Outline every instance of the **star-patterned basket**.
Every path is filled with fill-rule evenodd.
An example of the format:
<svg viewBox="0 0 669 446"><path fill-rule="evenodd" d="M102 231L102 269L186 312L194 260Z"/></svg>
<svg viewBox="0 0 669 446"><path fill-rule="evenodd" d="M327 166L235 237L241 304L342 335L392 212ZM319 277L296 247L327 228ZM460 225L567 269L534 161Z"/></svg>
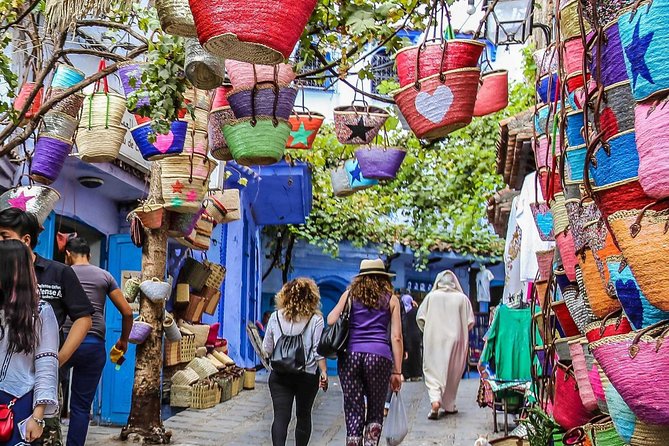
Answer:
<svg viewBox="0 0 669 446"><path fill-rule="evenodd" d="M208 189L209 176L216 166L217 162L199 154L183 154L165 158L159 161L161 168L161 178L163 197L166 210L182 213L195 213L201 208L201 203Z"/></svg>
<svg viewBox="0 0 669 446"><path fill-rule="evenodd" d="M296 149L311 149L318 132L323 123L325 117L318 113L307 111L307 113L295 113L290 116L289 123L291 127L291 131L286 146L287 148Z"/></svg>
<svg viewBox="0 0 669 446"><path fill-rule="evenodd" d="M33 185L31 186L19 186L8 190L0 196L0 211L10 208L17 208L34 215L37 219L39 224L43 225L49 215L54 209L56 203L60 200L61 196L59 192L52 188L40 185Z"/></svg>
<svg viewBox="0 0 669 446"><path fill-rule="evenodd" d="M334 111L335 133L339 142L343 144L369 144L377 135L389 116L387 112L379 107L369 106L365 101L362 106L355 105L335 107Z"/></svg>
<svg viewBox="0 0 669 446"><path fill-rule="evenodd" d="M344 168L347 174L348 180L351 188L353 192L355 192L369 188L379 184L378 180L374 179L367 178L363 176L361 167L357 159L350 159L345 162Z"/></svg>

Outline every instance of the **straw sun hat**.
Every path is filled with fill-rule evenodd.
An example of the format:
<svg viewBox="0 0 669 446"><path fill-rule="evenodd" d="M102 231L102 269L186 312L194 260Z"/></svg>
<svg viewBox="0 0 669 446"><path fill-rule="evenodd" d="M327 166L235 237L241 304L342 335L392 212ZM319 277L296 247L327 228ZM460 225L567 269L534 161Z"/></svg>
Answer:
<svg viewBox="0 0 669 446"><path fill-rule="evenodd" d="M360 266L359 272L358 276L371 275L383 275L394 278L395 274L387 272L384 263L381 259L377 259L371 260L366 259L361 261Z"/></svg>

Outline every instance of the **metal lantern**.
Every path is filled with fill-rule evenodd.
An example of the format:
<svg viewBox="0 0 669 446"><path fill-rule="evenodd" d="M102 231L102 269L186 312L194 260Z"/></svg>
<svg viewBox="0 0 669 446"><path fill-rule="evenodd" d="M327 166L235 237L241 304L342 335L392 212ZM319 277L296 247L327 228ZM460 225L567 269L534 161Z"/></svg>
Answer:
<svg viewBox="0 0 669 446"><path fill-rule="evenodd" d="M490 4L493 8L486 21L486 38L490 41L497 45L523 44L531 34L533 26L532 22L533 16L533 0L498 0Z"/></svg>

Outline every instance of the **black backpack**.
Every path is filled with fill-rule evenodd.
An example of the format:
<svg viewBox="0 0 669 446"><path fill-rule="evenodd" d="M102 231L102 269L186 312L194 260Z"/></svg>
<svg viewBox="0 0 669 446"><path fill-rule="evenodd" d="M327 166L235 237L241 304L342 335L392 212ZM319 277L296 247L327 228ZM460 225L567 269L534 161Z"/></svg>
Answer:
<svg viewBox="0 0 669 446"><path fill-rule="evenodd" d="M281 334L281 336L277 342L270 358L270 363L272 370L278 373L292 373L292 374L304 372L306 367L306 353L303 338L303 334L310 325L311 317L300 334L296 335L285 335L282 328L278 313L276 313L276 318Z"/></svg>

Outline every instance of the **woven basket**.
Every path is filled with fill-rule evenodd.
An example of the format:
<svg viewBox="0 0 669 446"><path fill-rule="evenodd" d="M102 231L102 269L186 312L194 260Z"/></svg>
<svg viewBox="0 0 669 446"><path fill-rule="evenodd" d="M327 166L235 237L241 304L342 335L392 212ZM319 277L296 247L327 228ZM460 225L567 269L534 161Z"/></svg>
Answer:
<svg viewBox="0 0 669 446"><path fill-rule="evenodd" d="M79 121L65 113L56 111L51 111L42 116L42 126L39 134L47 134L51 136L56 136L62 139L71 141L74 137Z"/></svg>
<svg viewBox="0 0 669 446"><path fill-rule="evenodd" d="M224 364L224 365L229 366L234 365L234 361L228 356L224 353L215 350L211 353L216 359Z"/></svg>
<svg viewBox="0 0 669 446"><path fill-rule="evenodd" d="M258 119L254 127L252 119L237 119L223 127L224 135L235 161L243 165L264 165L273 164L280 160L284 153L287 141L290 134L291 128L287 121L279 120L276 125L271 119Z"/></svg>
<svg viewBox="0 0 669 446"><path fill-rule="evenodd" d="M177 277L177 283L187 283L195 292L199 292L204 287L213 271L205 264L196 260L191 257L187 257L182 266Z"/></svg>
<svg viewBox="0 0 669 446"><path fill-rule="evenodd" d="M224 60L207 52L200 44L197 38L187 38L185 41L185 70L186 76L195 87L206 90L213 89L223 84L225 71Z"/></svg>
<svg viewBox="0 0 669 446"><path fill-rule="evenodd" d="M196 130L190 129L192 130L188 130L185 136L184 148L182 153L189 154L193 153L198 154L204 156L208 156L208 135L206 131Z"/></svg>
<svg viewBox="0 0 669 446"><path fill-rule="evenodd" d="M569 220L565 204L565 197L563 192L555 193L549 204L552 215L553 227L553 232L557 234L562 233L568 230ZM534 211L534 207L532 207L533 213Z"/></svg>
<svg viewBox="0 0 669 446"><path fill-rule="evenodd" d="M166 209L177 213L192 213L198 211L201 207L201 203L208 189L209 176L216 166L216 162L204 156L197 154L183 154L165 158L158 161L161 167L162 194Z"/></svg>
<svg viewBox="0 0 669 446"><path fill-rule="evenodd" d="M208 112L212 109L212 96L211 92L192 87L186 90L184 94L184 99L186 104L190 104L197 108L202 109Z"/></svg>
<svg viewBox="0 0 669 446"><path fill-rule="evenodd" d="M595 321L588 324L585 328L585 334L588 341L591 344L601 339L612 336L628 334L633 331L633 329L625 313L617 315L614 313L601 320Z"/></svg>
<svg viewBox="0 0 669 446"><path fill-rule="evenodd" d="M244 373L242 388L245 390L251 390L255 389L256 370L254 369L246 369Z"/></svg>
<svg viewBox="0 0 669 446"><path fill-rule="evenodd" d="M576 281L576 271L577 259L575 253L575 247L572 233L569 229L568 231L556 234L556 243L565 272L570 281Z"/></svg>
<svg viewBox="0 0 669 446"><path fill-rule="evenodd" d="M336 169L332 169L330 172L331 182L333 190L335 196L340 197L346 197L352 195L354 192L351 186L349 181L349 177L346 170L343 165Z"/></svg>
<svg viewBox="0 0 669 446"><path fill-rule="evenodd" d="M30 168L30 175L32 179L43 184L49 185L57 179L61 172L65 162L72 149L72 141L59 138L55 136L45 135L40 136L35 144L32 161Z"/></svg>
<svg viewBox="0 0 669 446"><path fill-rule="evenodd" d="M605 142L609 140L619 133L634 129L635 120L634 111L634 100L632 96L631 85L630 80L613 84L604 89L599 109L599 118L597 122L598 129L602 132L602 138ZM597 104L600 100L600 91L593 92L591 103ZM594 114L591 114L592 119L594 120Z"/></svg>
<svg viewBox="0 0 669 446"><path fill-rule="evenodd" d="M140 220L145 228L150 229L159 229L162 225L164 214L165 212L162 204L152 203L144 203L133 211L132 214L136 215Z"/></svg>
<svg viewBox="0 0 669 446"><path fill-rule="evenodd" d="M229 77L233 89L249 89L258 83L264 83L276 81L279 86L283 87L288 85L294 80L296 75L291 65L285 63L281 63L276 65L260 65L248 63L237 60L228 59L225 64L226 70Z"/></svg>
<svg viewBox="0 0 669 446"><path fill-rule="evenodd" d="M128 341L133 344L141 344L145 342L148 338L153 330L152 325L144 321L143 317L140 316L134 320Z"/></svg>
<svg viewBox="0 0 669 446"><path fill-rule="evenodd" d="M200 379L204 379L209 377L217 373L217 369L212 362L204 358L194 358L188 365L188 367L196 372Z"/></svg>
<svg viewBox="0 0 669 446"><path fill-rule="evenodd" d="M539 170L546 168L553 170L555 169L555 155L557 155L560 150L562 143L560 134L557 134L557 138L553 139L553 137L548 135L542 135L533 140L533 149L535 156L535 163L538 171ZM554 155L554 148L556 152Z"/></svg>
<svg viewBox="0 0 669 446"><path fill-rule="evenodd" d="M26 82L21 87L14 101L13 106L14 110L20 112L26 104L27 100L34 90L37 84L33 82ZM24 116L24 120L30 120L39 110L41 108L43 95L43 89L41 88L28 108Z"/></svg>
<svg viewBox="0 0 669 446"><path fill-rule="evenodd" d="M169 223L168 224L168 237L178 238L183 237L191 233L195 225L201 214L202 208L193 213L188 213L168 212Z"/></svg>
<svg viewBox="0 0 669 446"><path fill-rule="evenodd" d="M540 280L544 281L549 280L553 269L554 249L543 251L538 251L535 253L537 260L539 275Z"/></svg>
<svg viewBox="0 0 669 446"><path fill-rule="evenodd" d="M563 292L563 297L566 303L570 313L580 332L584 334L586 325L598 319L593 313L583 284L582 272L579 266L576 269L576 276L578 288L570 288L567 292Z"/></svg>
<svg viewBox="0 0 669 446"><path fill-rule="evenodd" d="M567 77L568 76L583 69L583 59L584 51L583 42L581 36L580 36L563 41L562 47L563 51L563 63Z"/></svg>
<svg viewBox="0 0 669 446"><path fill-rule="evenodd" d="M485 46L480 42L475 40L455 39L417 45L401 49L395 56L400 87L414 84L417 79L422 79L443 72L459 69L476 67Z"/></svg>
<svg viewBox="0 0 669 446"><path fill-rule="evenodd" d="M590 79L590 73L586 74L585 80L583 76L582 71L579 71L572 74L566 79L565 83L567 90L568 94L574 93L577 89L581 89Z"/></svg>
<svg viewBox="0 0 669 446"><path fill-rule="evenodd" d="M529 446L529 441L523 439L523 438L515 436L508 436L510 437L499 438L501 439L490 440L490 444L494 446Z"/></svg>
<svg viewBox="0 0 669 446"><path fill-rule="evenodd" d="M348 160L344 163L344 169L346 172L348 178L348 182L353 192L355 192L369 188L374 186L378 184L378 180L374 179L370 179L363 176L357 159L352 159Z"/></svg>
<svg viewBox="0 0 669 446"><path fill-rule="evenodd" d="M558 101L560 88L557 72L552 72L552 73L543 75L538 81L536 89L537 95L542 104L547 104L550 102L554 102Z"/></svg>
<svg viewBox="0 0 669 446"><path fill-rule="evenodd" d="M605 25L603 32L603 36L596 41L592 48L592 62L590 67L590 71L595 79L602 85L606 87L625 81L629 79L625 66L623 51L617 21L613 21ZM601 47L601 59L600 56L600 45Z"/></svg>
<svg viewBox="0 0 669 446"><path fill-rule="evenodd" d="M171 381L172 385L188 386L196 382L202 377L198 374L195 370L191 368L189 363L189 366L182 370L178 371L172 376Z"/></svg>
<svg viewBox="0 0 669 446"><path fill-rule="evenodd" d="M116 159L124 142L127 130L125 126L110 126L106 128L104 126L88 128L84 127L79 127L75 140L79 157L85 162L94 163L110 162Z"/></svg>
<svg viewBox="0 0 669 446"><path fill-rule="evenodd" d="M77 92L68 96L61 100L55 103L51 109L51 112L62 112L73 118L79 120L79 114L83 105L84 97L82 93ZM47 90L45 101L49 101L53 97L55 97L63 93L67 89L61 88L56 88L52 87Z"/></svg>
<svg viewBox="0 0 669 446"><path fill-rule="evenodd" d="M205 264L211 272L206 282L206 286L211 287L209 288L219 289L223 282L225 278L226 272L226 268L218 263L212 262L205 260Z"/></svg>
<svg viewBox="0 0 669 446"><path fill-rule="evenodd" d="M135 277L132 277L127 280L126 281L123 289L123 293L126 300L130 303L134 302L139 294L140 290L141 280Z"/></svg>
<svg viewBox="0 0 669 446"><path fill-rule="evenodd" d="M241 378L239 377L234 377L232 381L232 395L235 396L239 395L242 389L243 382Z"/></svg>
<svg viewBox="0 0 669 446"><path fill-rule="evenodd" d="M126 101L124 97L115 93L96 92L85 96L82 109L81 122L80 126L85 128L102 127L120 126L126 110Z"/></svg>
<svg viewBox="0 0 669 446"><path fill-rule="evenodd" d="M187 408L191 406L192 396L193 391L191 386L187 385L186 386L176 385L172 384L170 391L170 406L175 407L182 407Z"/></svg>
<svg viewBox="0 0 669 446"><path fill-rule="evenodd" d="M138 63L133 61L129 61L118 64L118 74L126 99L134 92L139 90L143 87L142 76L144 63ZM150 100L147 93L144 93L138 100L135 106L130 111L134 111L141 107L150 105Z"/></svg>
<svg viewBox="0 0 669 446"><path fill-rule="evenodd" d="M184 329L190 332L195 336L194 343L196 348L205 346L209 333L210 329L210 325L190 324L184 321L179 321L179 326Z"/></svg>
<svg viewBox="0 0 669 446"><path fill-rule="evenodd" d="M588 420L592 417L592 411L589 410L582 404L577 382L571 369L567 368L564 364L558 363L556 369L554 402L552 415L556 422L564 429L568 430L586 424Z"/></svg>
<svg viewBox="0 0 669 446"><path fill-rule="evenodd" d="M555 314L564 335L568 337L577 336L580 334L578 326L575 323L566 305L565 301L558 301L551 304L552 309Z"/></svg>
<svg viewBox="0 0 669 446"><path fill-rule="evenodd" d="M479 68L466 68L442 73L444 78L439 74L418 80L418 85L409 85L394 92L393 96L397 104L416 136L420 138L431 139L443 137L456 130L464 127L470 123L472 119L479 84L480 72Z"/></svg>
<svg viewBox="0 0 669 446"><path fill-rule="evenodd" d="M583 110L578 110L567 113L566 118L566 137L568 146L573 147L585 144L583 133L584 122L583 119Z"/></svg>
<svg viewBox="0 0 669 446"><path fill-rule="evenodd" d="M539 236L542 241L551 241L555 240L554 221L552 210L546 203L530 203L533 219Z"/></svg>
<svg viewBox="0 0 669 446"><path fill-rule="evenodd" d="M555 45L552 44L545 48L537 49L532 56L537 67L537 73L539 78L552 72L557 72L558 66L558 57Z"/></svg>
<svg viewBox="0 0 669 446"><path fill-rule="evenodd" d="M562 106L558 103L557 108L552 104L547 104L543 105L537 109L534 120L536 135L544 135L548 133L552 133L553 124L556 111L559 112Z"/></svg>
<svg viewBox="0 0 669 446"><path fill-rule="evenodd" d="M211 363L217 370L221 370L225 368L226 366L212 355L213 354L206 354L205 359Z"/></svg>
<svg viewBox="0 0 669 446"><path fill-rule="evenodd" d="M85 78L85 73L67 64L59 63L56 68L51 84L51 88L69 89L80 82Z"/></svg>
<svg viewBox="0 0 669 446"><path fill-rule="evenodd" d="M291 86L281 87L277 89L270 85L263 85L258 84L249 88L236 89L228 94L228 100L235 117L239 119L255 117L260 118L267 117L271 118L275 117L286 121L290 118L297 94L297 88Z"/></svg>
<svg viewBox="0 0 669 446"><path fill-rule="evenodd" d="M215 108L210 112L208 120L208 138L211 154L215 158L222 161L229 161L233 159L232 155L226 142L223 129L226 124L233 122L235 118L234 114L229 106L223 106L225 107Z"/></svg>
<svg viewBox="0 0 669 446"><path fill-rule="evenodd" d="M166 312L163 322L163 330L167 341L174 343L177 343L181 340L182 336L181 332L176 323L173 316Z"/></svg>
<svg viewBox="0 0 669 446"><path fill-rule="evenodd" d="M481 83L477 95L474 109L473 116L478 117L485 116L502 110L507 107L509 101L508 86L508 70L494 70L481 75Z"/></svg>
<svg viewBox="0 0 669 446"><path fill-rule="evenodd" d="M561 38L565 41L575 37L581 37L581 29L579 23L579 17L580 17L578 5L578 0L571 0L560 5L559 24L561 32ZM590 26L586 22L585 29L586 35L590 30Z"/></svg>
<svg viewBox="0 0 669 446"><path fill-rule="evenodd" d="M175 298L175 304L186 305L190 300L190 285L186 283L177 283L176 287Z"/></svg>
<svg viewBox="0 0 669 446"><path fill-rule="evenodd" d="M172 285L168 282L162 281L158 278L155 277L149 280L144 280L140 285L141 293L150 300L155 303L159 303L163 302L169 298L172 290Z"/></svg>
<svg viewBox="0 0 669 446"><path fill-rule="evenodd" d="M226 58L252 63L274 65L289 57L301 35L318 0L260 0L253 3L243 0L219 0L213 1L191 0L190 5L196 25L199 39L205 48L212 53Z"/></svg>
<svg viewBox="0 0 669 446"><path fill-rule="evenodd" d="M188 125L186 121L177 121L171 122L170 131L166 134L156 133L151 126L150 122L134 127L130 131L133 138L143 158L149 161L155 161L163 158L180 154L183 151L186 138L187 129ZM151 143L149 139L155 136L155 141Z"/></svg>
<svg viewBox="0 0 669 446"><path fill-rule="evenodd" d="M579 146L567 147L565 155L566 156L565 163L565 181L573 183L578 183L583 181L584 177L585 159L587 151L587 147L584 145L577 145Z"/></svg>
<svg viewBox="0 0 669 446"><path fill-rule="evenodd" d="M599 319L603 318L608 314L621 308L620 302L615 294L615 287L608 286L608 281L598 265L601 261L593 254L591 250L587 249L581 254L579 261L579 269L581 273L583 287L581 289L594 316Z"/></svg>
<svg viewBox="0 0 669 446"><path fill-rule="evenodd" d="M184 115L183 121L186 121L188 124L188 129L208 131L208 124L209 114L208 110L200 107L195 107L193 111L194 116L189 112Z"/></svg>
<svg viewBox="0 0 669 446"><path fill-rule="evenodd" d="M228 401L232 398L232 379L228 378L223 378L218 380L218 384L221 389L221 403Z"/></svg>
<svg viewBox="0 0 669 446"><path fill-rule="evenodd" d="M638 173L639 181L644 191L648 196L659 199L669 196L669 181L666 174L669 163L669 109L665 103L658 100L651 100L635 105L635 136L639 159L639 166Z"/></svg>
<svg viewBox="0 0 669 446"><path fill-rule="evenodd" d="M212 111L219 108L224 107L228 107L229 103L227 99L227 95L233 88L231 82L225 82L224 84L216 89L213 95L212 103L211 108Z"/></svg>
<svg viewBox="0 0 669 446"><path fill-rule="evenodd" d="M631 180L605 187L599 188L594 188L594 197L603 217L607 219L613 214L619 211L628 211L637 210L651 204L656 201L646 195L637 179L636 178Z"/></svg>
<svg viewBox="0 0 669 446"><path fill-rule="evenodd" d="M212 382L207 383L199 383L193 386L193 390L190 408L197 409L207 409L216 406L221 401L221 390L217 383Z"/></svg>
<svg viewBox="0 0 669 446"><path fill-rule="evenodd" d="M364 106L355 105L335 107L334 111L335 133L340 143L345 144L369 144L378 135L379 131L388 118L388 113L381 108L369 106L365 104Z"/></svg>
<svg viewBox="0 0 669 446"><path fill-rule="evenodd" d="M669 251L669 245L666 241L667 234L665 230L667 218L669 218L669 210L662 211L647 211L643 214L633 211L621 211L609 217L609 224L613 234L638 283L641 290L645 296L652 305L665 311L669 310L669 295L663 289L669 278L669 265L666 261Z"/></svg>
<svg viewBox="0 0 669 446"><path fill-rule="evenodd" d="M589 411L594 411L598 409L598 405L597 400L590 382L589 373L583 349L588 347L586 338L579 338L568 342L574 375L578 386L578 390L583 406Z"/></svg>
<svg viewBox="0 0 669 446"><path fill-rule="evenodd" d="M242 219L241 218L241 214L240 193L238 189L225 189L227 190L217 191L204 199L205 212L209 216L217 223L222 224L228 223Z"/></svg>
<svg viewBox="0 0 669 446"><path fill-rule="evenodd" d="M166 33L184 37L195 37L197 34L192 14L190 9L188 0L156 0L156 8L160 22L161 27Z"/></svg>
<svg viewBox="0 0 669 446"><path fill-rule="evenodd" d="M355 156L359 163L362 173L365 178L381 180L390 180L395 179L404 159L406 155L406 150L398 147L390 147L379 145L372 145L356 150Z"/></svg>
<svg viewBox="0 0 669 446"><path fill-rule="evenodd" d="M307 113L291 114L289 121L291 128L291 132L286 145L287 148L296 149L311 149L319 130L322 125L325 118L322 114L309 112Z"/></svg>
<svg viewBox="0 0 669 446"><path fill-rule="evenodd" d="M213 221L208 216L203 214L196 225L193 231L182 240L181 243L193 249L205 251L209 250L211 243L211 237L213 229Z"/></svg>

